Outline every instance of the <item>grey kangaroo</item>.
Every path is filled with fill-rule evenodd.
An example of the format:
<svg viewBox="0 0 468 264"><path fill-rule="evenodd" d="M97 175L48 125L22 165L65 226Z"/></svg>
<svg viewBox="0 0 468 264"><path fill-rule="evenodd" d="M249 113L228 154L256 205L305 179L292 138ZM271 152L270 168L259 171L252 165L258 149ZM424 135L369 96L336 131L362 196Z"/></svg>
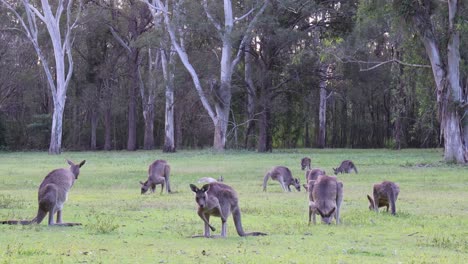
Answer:
<svg viewBox="0 0 468 264"><path fill-rule="evenodd" d="M146 182L140 182L141 188L141 194L146 193L151 187L151 192L154 193L156 188L156 185L161 184L161 195L164 189L164 186L166 186L166 192L171 193L169 178L170 174L170 167L168 163L164 160L156 160L149 166L148 173L148 178Z"/></svg>
<svg viewBox="0 0 468 264"><path fill-rule="evenodd" d="M242 226L240 209L238 203L238 198L237 194L233 188L225 184L217 182L204 185L200 190L197 186L190 184L190 188L195 194L195 199L198 205L198 214L204 222L204 236L192 236L195 237L210 237L210 230L215 231L216 229L209 224L210 216L220 217L222 222L221 237L227 237L227 226L226 222L228 217L232 213L235 226L239 236L255 236L268 235L264 233L258 232L245 233Z"/></svg>
<svg viewBox="0 0 468 264"><path fill-rule="evenodd" d="M316 214L319 213L321 217L323 223L330 224L334 216L336 220L336 224L339 224L340 220L340 209L343 198L343 182L337 181L336 177L332 176L320 175L316 181L309 181L308 185L309 195L309 224L310 226L312 216L314 224L316 224Z"/></svg>
<svg viewBox="0 0 468 264"><path fill-rule="evenodd" d="M356 174L358 173L358 172L356 167L352 161L350 160L344 160L337 169L333 168L334 172L335 176L336 175L339 173L350 173L353 168Z"/></svg>
<svg viewBox="0 0 468 264"><path fill-rule="evenodd" d="M386 211L388 212L390 204L391 210L391 214L394 215L396 214L396 201L398 197L400 190L398 184L388 181L383 181L382 183L374 184L373 189L373 200L368 194L367 197L370 203L369 209L378 212L378 208L386 206Z"/></svg>
<svg viewBox="0 0 468 264"><path fill-rule="evenodd" d="M220 182L224 182L224 178L225 177L221 176L217 179L215 179L211 177L203 177L198 180L198 183L205 183Z"/></svg>
<svg viewBox="0 0 468 264"><path fill-rule="evenodd" d="M281 166L275 166L269 171L265 174L264 178L263 187L263 191L266 191L267 183L270 176L272 180L277 180L280 184L283 189L283 191L287 191L291 192L290 185L294 185L297 191L300 191L300 184L299 179L295 178L293 178L291 172L287 167Z"/></svg>
<svg viewBox="0 0 468 264"><path fill-rule="evenodd" d="M311 168L311 159L309 157L305 157L301 159L301 169L304 170L310 170Z"/></svg>
<svg viewBox="0 0 468 264"><path fill-rule="evenodd" d="M40 224L47 214L49 215L48 225L55 225L67 226L82 225L79 223L63 223L62 218L62 212L63 206L68 197L68 193L80 173L80 168L85 164L85 160L78 164L75 164L67 159L70 169L62 168L51 171L44 179L39 187L38 198L38 203L39 207L37 215L32 221L18 221L16 220L2 221L1 224L19 224L26 225L35 223ZM57 213L56 223L54 224L54 214Z"/></svg>

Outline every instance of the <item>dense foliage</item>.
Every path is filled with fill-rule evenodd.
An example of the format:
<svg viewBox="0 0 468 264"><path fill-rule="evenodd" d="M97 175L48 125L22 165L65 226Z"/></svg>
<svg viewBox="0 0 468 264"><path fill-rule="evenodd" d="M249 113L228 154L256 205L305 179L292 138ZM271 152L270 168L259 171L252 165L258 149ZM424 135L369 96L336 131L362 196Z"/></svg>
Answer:
<svg viewBox="0 0 468 264"><path fill-rule="evenodd" d="M246 60L242 59L235 68L232 78L232 98L226 147L254 149L269 151L273 148L282 148L322 146L318 140L320 125L319 110L322 100L326 100L325 147L381 148L433 147L442 146L433 77L424 48L408 18L420 7L412 1L342 1L272 0L254 27L251 45L251 88L246 79ZM80 22L73 44L74 72L68 91L63 123L63 148L76 150L95 149L125 149L129 145L131 99L136 101L136 148L163 148L165 136L165 83L161 67L151 72L149 50L167 49L168 38L164 25L154 20L147 5L140 1L128 0L122 1L102 0L98 1L83 1ZM53 105L48 83L34 49L25 37L7 9L0 10L0 137L0 149L47 149L50 138L51 117ZM213 88L210 83L219 70L220 50L219 36L204 12L202 1L168 1L182 5L174 9L180 13L173 22L183 26L184 46L200 76L205 92L209 94ZM175 55L174 76L175 141L178 149L208 147L213 143L213 125L204 109L187 71ZM147 101L138 89L140 82L154 89L153 142L145 143ZM446 7L436 1L421 1L438 29L444 27ZM468 90L468 50L460 48L460 78L462 87ZM233 2L234 17L240 17L252 8L257 8L262 1L247 0ZM461 33L461 48L467 45L466 6L460 2L458 28ZM215 20L223 21L223 8L220 1L207 1ZM235 53L243 33L235 31L233 44ZM252 19L251 15L238 22L240 30ZM384 63L377 68L368 69L391 59L407 63ZM323 78L325 82L326 99L320 95ZM24 16L24 8L17 2L17 11ZM50 43L44 37L40 39L46 48ZM439 34L441 43L447 42L444 34ZM46 51L46 56L53 57L52 51ZM130 52L122 44L123 40Z"/></svg>

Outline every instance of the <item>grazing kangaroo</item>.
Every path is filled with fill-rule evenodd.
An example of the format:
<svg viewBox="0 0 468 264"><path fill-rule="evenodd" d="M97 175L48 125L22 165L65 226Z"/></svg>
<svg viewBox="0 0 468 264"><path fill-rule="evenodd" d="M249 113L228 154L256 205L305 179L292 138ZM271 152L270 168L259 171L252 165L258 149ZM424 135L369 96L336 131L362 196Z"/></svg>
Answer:
<svg viewBox="0 0 468 264"><path fill-rule="evenodd" d="M338 168L333 168L334 172L335 176L336 175L339 173L350 173L353 168L356 174L358 173L358 172L356 167L352 161L350 160L344 160Z"/></svg>
<svg viewBox="0 0 468 264"><path fill-rule="evenodd" d="M224 182L224 178L225 177L221 176L217 179L216 179L209 177L203 177L198 180L198 183L205 183L220 182Z"/></svg>
<svg viewBox="0 0 468 264"><path fill-rule="evenodd" d="M389 209L389 204L391 207L391 214L394 215L396 214L396 201L398 197L400 190L398 184L388 181L384 181L378 184L374 184L373 189L373 200L368 194L367 197L370 203L369 208L370 210L374 210L378 213L378 208L386 206L387 213Z"/></svg>
<svg viewBox="0 0 468 264"><path fill-rule="evenodd" d="M309 199L309 226L310 224L312 216L314 224L316 224L316 214L319 213L321 217L323 223L330 224L334 216L336 220L336 224L339 224L340 218L340 207L342 202L343 196L343 183L338 181L335 176L320 175L316 181L308 181Z"/></svg>
<svg viewBox="0 0 468 264"><path fill-rule="evenodd" d="M271 177L272 180L276 180L279 181L284 191L288 191L291 192L290 185L294 185L297 191L300 191L300 186L299 179L295 178L293 178L291 172L287 167L281 166L275 166L269 171L265 174L264 178L263 187L263 191L266 191L266 188L268 180Z"/></svg>
<svg viewBox="0 0 468 264"><path fill-rule="evenodd" d="M310 170L311 168L311 159L309 157L305 157L301 159L301 169L304 170Z"/></svg>
<svg viewBox="0 0 468 264"><path fill-rule="evenodd" d="M222 222L221 237L227 237L227 226L226 222L228 217L232 213L235 226L239 236L253 236L268 235L264 233L258 232L245 233L242 226L240 209L238 203L238 198L237 194L233 188L225 184L217 182L204 185L201 189L190 183L190 188L195 194L195 199L198 205L198 214L205 224L204 227L204 236L192 236L195 237L210 237L210 230L215 231L216 229L212 226L209 223L210 216L220 217Z"/></svg>
<svg viewBox="0 0 468 264"><path fill-rule="evenodd" d="M156 185L161 184L161 195L164 189L164 186L166 186L166 192L171 193L169 178L170 174L170 167L168 163L164 160L156 160L149 166L148 173L148 179L144 183L140 181L141 187L141 194L146 193L151 187L151 192L154 193L156 188Z"/></svg>
<svg viewBox="0 0 468 264"><path fill-rule="evenodd" d="M70 169L62 168L51 171L44 179L39 187L38 198L38 203L39 207L37 215L32 221L18 221L16 220L2 221L1 224L19 224L26 225L35 223L40 224L47 214L49 215L48 225L55 225L67 226L82 225L79 223L62 223L62 212L63 206L68 197L68 193L80 173L80 168L85 164L85 160L78 164L75 164L67 159ZM54 214L57 213L56 223L54 224Z"/></svg>

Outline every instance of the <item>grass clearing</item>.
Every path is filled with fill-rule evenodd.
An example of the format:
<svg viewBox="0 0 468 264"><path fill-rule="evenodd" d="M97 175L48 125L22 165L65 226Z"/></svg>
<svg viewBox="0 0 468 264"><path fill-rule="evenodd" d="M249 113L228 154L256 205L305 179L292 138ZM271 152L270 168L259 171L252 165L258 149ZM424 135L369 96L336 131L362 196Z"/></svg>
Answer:
<svg viewBox="0 0 468 264"><path fill-rule="evenodd" d="M59 156L51 156L45 153L31 152L0 153L0 220L14 219L32 219L37 211L37 189L44 177L53 169L66 166L65 157L76 162L87 159L63 209L64 222L81 222L84 226L70 227L48 227L45 220L41 225L25 226L0 225L0 263L250 263L465 263L468 258L468 167L441 163L442 151L438 149L402 150L298 149L294 150L280 150L266 154L243 151L228 151L221 155L207 150L189 151L168 154L156 151L118 152L66 152ZM353 159L360 174L339 174L339 178L344 184L344 199L341 212L342 224L328 226L320 224L308 226L308 202L304 189L299 192L283 193L278 182L269 180L268 192L262 192L263 175L274 165L284 165L290 168L294 176L304 182L304 172L300 170L300 159L305 156L312 157L312 167L319 167L330 173L345 159ZM203 233L203 224L196 212L196 203L188 185L203 177L221 177L238 192L244 229L248 232L257 231L268 233L266 237L238 237L231 216L228 220L228 239L188 238L193 235ZM397 217L383 212L378 214L369 211L366 194L371 194L373 183L388 180L398 182L401 191L397 203ZM148 166L156 159L166 159L171 166L171 184L174 194L159 194L159 185L155 194L141 195L139 181L146 179ZM220 233L221 223L219 218L212 218L211 223Z"/></svg>

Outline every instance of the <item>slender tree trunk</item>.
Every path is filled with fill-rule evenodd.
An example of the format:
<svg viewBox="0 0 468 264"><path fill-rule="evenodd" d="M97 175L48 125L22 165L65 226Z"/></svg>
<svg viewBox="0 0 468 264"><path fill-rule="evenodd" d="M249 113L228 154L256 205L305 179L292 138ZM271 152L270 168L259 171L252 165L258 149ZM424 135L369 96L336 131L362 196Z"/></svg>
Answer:
<svg viewBox="0 0 468 264"><path fill-rule="evenodd" d="M154 149L154 115L155 117L154 110L154 105L148 105L144 107L145 109L143 112L144 120L145 124L144 133L144 148L145 150L149 150Z"/></svg>
<svg viewBox="0 0 468 264"><path fill-rule="evenodd" d="M270 89L267 87L262 87L260 98L261 110L259 123L259 131L257 151L260 152L272 152L272 138L270 129L270 119L271 117L269 104L271 100Z"/></svg>
<svg viewBox="0 0 468 264"><path fill-rule="evenodd" d="M326 142L326 122L327 100L327 93L326 89L327 83L327 73L328 65L323 64L320 70L320 82L319 84L320 88L320 92L319 115L319 128L317 142L317 147L320 148L325 148Z"/></svg>
<svg viewBox="0 0 468 264"><path fill-rule="evenodd" d="M245 53L244 57L245 63L244 77L246 85L247 95L247 125L245 134L244 149L250 149L254 148L254 141L253 139L255 135L255 124L254 117L256 106L255 97L256 99L256 89L252 77L252 65L254 57L251 53L251 48L250 41L248 41L249 44L245 46Z"/></svg>
<svg viewBox="0 0 468 264"><path fill-rule="evenodd" d="M105 109L104 114L104 128L105 130L104 135L105 133L104 142L104 150L110 151L112 148L111 142L112 143L111 137L112 125L111 108L109 107Z"/></svg>
<svg viewBox="0 0 468 264"><path fill-rule="evenodd" d="M176 152L175 134L174 113L174 74L173 70L175 53L169 50L169 61L167 60L165 51L161 51L161 61L163 70L163 74L165 79L166 84L165 97L165 137L163 149L163 152Z"/></svg>
<svg viewBox="0 0 468 264"><path fill-rule="evenodd" d="M63 99L63 102L54 102L54 110L52 120L51 139L49 149L49 154L59 154L61 153L62 131L62 124L64 109L64 103L65 99Z"/></svg>
<svg viewBox="0 0 468 264"><path fill-rule="evenodd" d="M98 122L98 118L97 113L95 109L94 109L92 110L91 111L91 142L90 146L91 150L96 150L96 134Z"/></svg>
<svg viewBox="0 0 468 264"><path fill-rule="evenodd" d="M136 50L132 55L132 59L131 61L132 65L130 65L132 77L130 87L128 91L128 131L127 146L127 150L132 151L137 150L136 139L136 99L136 95L138 87L138 53Z"/></svg>

